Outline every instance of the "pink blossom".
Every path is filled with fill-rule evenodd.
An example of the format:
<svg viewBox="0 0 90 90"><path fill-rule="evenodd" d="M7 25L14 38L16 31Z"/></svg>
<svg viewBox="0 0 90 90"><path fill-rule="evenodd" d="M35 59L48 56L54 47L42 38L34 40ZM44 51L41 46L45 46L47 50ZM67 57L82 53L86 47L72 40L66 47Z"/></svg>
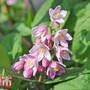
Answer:
<svg viewBox="0 0 90 90"><path fill-rule="evenodd" d="M58 60L62 62L62 59L69 60L70 60L70 55L69 55L71 52L68 48L64 47L58 47L56 50L56 55L58 59Z"/></svg>
<svg viewBox="0 0 90 90"><path fill-rule="evenodd" d="M27 72L28 74L28 70L32 70L33 74L33 76L35 76L37 71L38 65L37 59L33 56L29 55L28 54L25 62L24 68L25 74Z"/></svg>
<svg viewBox="0 0 90 90"><path fill-rule="evenodd" d="M54 37L54 45L56 48L60 46L67 47L68 47L68 42L66 42L72 40L72 36L71 38L70 34L67 33L68 30L66 29L62 29L64 30L61 30L57 32L56 33Z"/></svg>
<svg viewBox="0 0 90 90"><path fill-rule="evenodd" d="M50 50L52 47L52 34L51 33L47 33L43 40L41 39L43 38L37 38L36 43L44 43Z"/></svg>
<svg viewBox="0 0 90 90"><path fill-rule="evenodd" d="M29 52L30 54L37 57L38 62L39 62L44 58L49 59L47 60L51 60L51 56L49 50L49 48L43 43L36 43Z"/></svg>
<svg viewBox="0 0 90 90"><path fill-rule="evenodd" d="M49 66L50 62L48 59L44 58L42 61L42 66L46 68L47 67Z"/></svg>
<svg viewBox="0 0 90 90"><path fill-rule="evenodd" d="M28 68L24 70L23 75L25 78L31 78L33 74L33 73L32 69Z"/></svg>
<svg viewBox="0 0 90 90"><path fill-rule="evenodd" d="M18 71L22 69L23 69L25 61L24 63L24 60L22 60L17 62L13 65L13 69L17 71Z"/></svg>
<svg viewBox="0 0 90 90"><path fill-rule="evenodd" d="M64 67L61 65L60 64L58 61L52 61L47 70L47 76L52 79L56 78L55 77L60 75L64 73L65 71Z"/></svg>
<svg viewBox="0 0 90 90"><path fill-rule="evenodd" d="M41 37L43 41L44 39L44 38L47 34L48 30L48 26L46 25L38 25L40 26L36 26L32 28L34 38L35 37L40 38Z"/></svg>
<svg viewBox="0 0 90 90"><path fill-rule="evenodd" d="M55 23L60 24L64 22L64 19L67 13L67 11L65 10L61 10L61 6L58 6L54 9L50 8L49 11L49 15L52 22Z"/></svg>
<svg viewBox="0 0 90 90"><path fill-rule="evenodd" d="M38 68L38 72L44 72L45 68L43 66L39 65Z"/></svg>

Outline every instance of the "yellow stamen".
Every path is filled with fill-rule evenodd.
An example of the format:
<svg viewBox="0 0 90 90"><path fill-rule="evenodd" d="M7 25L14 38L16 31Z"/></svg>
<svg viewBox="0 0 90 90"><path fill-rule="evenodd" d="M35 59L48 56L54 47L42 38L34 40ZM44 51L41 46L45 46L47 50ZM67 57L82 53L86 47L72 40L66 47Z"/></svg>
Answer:
<svg viewBox="0 0 90 90"><path fill-rule="evenodd" d="M33 61L32 60L29 60L28 59L27 64L29 67L33 67Z"/></svg>

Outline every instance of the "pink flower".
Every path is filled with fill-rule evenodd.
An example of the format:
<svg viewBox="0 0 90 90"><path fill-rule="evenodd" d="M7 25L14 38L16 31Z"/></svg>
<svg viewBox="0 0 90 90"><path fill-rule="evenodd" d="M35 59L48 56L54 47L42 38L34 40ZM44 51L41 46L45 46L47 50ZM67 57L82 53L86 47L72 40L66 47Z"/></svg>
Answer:
<svg viewBox="0 0 90 90"><path fill-rule="evenodd" d="M61 65L60 64L58 61L52 61L47 70L47 76L52 79L53 79L57 76L62 75L65 71L64 67Z"/></svg>
<svg viewBox="0 0 90 90"><path fill-rule="evenodd" d="M16 3L18 1L16 0L6 0L7 5L11 5L10 6Z"/></svg>
<svg viewBox="0 0 90 90"><path fill-rule="evenodd" d="M40 38L41 37L43 41L44 39L44 38L46 35L48 31L48 26L46 25L38 25L40 26L36 26L32 28L34 38L35 37Z"/></svg>
<svg viewBox="0 0 90 90"><path fill-rule="evenodd" d="M66 29L62 29L64 30L61 30L57 32L56 33L54 37L54 45L56 48L60 46L67 47L68 47L68 42L66 42L72 40L72 36L71 38L70 34L67 33L68 30Z"/></svg>
<svg viewBox="0 0 90 90"><path fill-rule="evenodd" d="M61 6L58 6L54 9L50 8L49 11L49 15L52 22L55 23L60 24L64 22L64 19L67 13L67 11L65 10L61 10Z"/></svg>
<svg viewBox="0 0 90 90"><path fill-rule="evenodd" d="M50 62L48 59L44 58L42 61L42 66L46 68L47 67L49 66Z"/></svg>
<svg viewBox="0 0 90 90"><path fill-rule="evenodd" d="M72 52L67 48L63 47L58 47L56 50L56 55L59 61L62 62L62 59L69 60L70 60L70 55L68 54Z"/></svg>
<svg viewBox="0 0 90 90"><path fill-rule="evenodd" d="M32 69L33 75L34 76L35 76L37 71L38 65L37 59L35 57L28 54L26 58L25 65L24 66L24 70L25 74L24 74L25 76L27 72L27 75L29 70L31 71ZM27 76L29 76L28 74ZM30 73L29 72L29 74L30 74ZM30 75L30 77L31 77L31 76Z"/></svg>
<svg viewBox="0 0 90 90"><path fill-rule="evenodd" d="M33 73L32 69L28 68L24 70L23 75L25 78L31 78L33 74Z"/></svg>
<svg viewBox="0 0 90 90"><path fill-rule="evenodd" d="M49 50L49 48L43 43L36 43L29 52L30 54L31 55L36 56L39 63L43 58L45 58L49 60L51 60L51 56Z"/></svg>
<svg viewBox="0 0 90 90"><path fill-rule="evenodd" d="M23 60L17 62L13 65L13 69L17 71L21 70L22 69L23 69L25 61Z"/></svg>
<svg viewBox="0 0 90 90"><path fill-rule="evenodd" d="M43 38L37 38L36 43L44 43L50 50L52 47L52 34L51 33L47 33L45 37L44 36L44 40ZM43 39L43 40L42 41L42 39Z"/></svg>
<svg viewBox="0 0 90 90"><path fill-rule="evenodd" d="M43 66L39 65L38 68L38 72L44 72L45 68Z"/></svg>
<svg viewBox="0 0 90 90"><path fill-rule="evenodd" d="M50 33L46 35L45 45L46 44L51 50L52 46L52 34Z"/></svg>

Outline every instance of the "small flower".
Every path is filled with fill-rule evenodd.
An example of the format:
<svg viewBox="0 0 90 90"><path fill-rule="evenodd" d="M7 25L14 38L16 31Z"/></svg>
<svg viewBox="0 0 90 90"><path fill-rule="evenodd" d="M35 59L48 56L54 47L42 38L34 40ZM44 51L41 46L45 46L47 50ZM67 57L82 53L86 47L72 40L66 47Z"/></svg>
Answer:
<svg viewBox="0 0 90 90"><path fill-rule="evenodd" d="M24 67L24 71L32 70L33 72L33 76L35 76L37 71L38 65L37 59L35 57L28 54L26 58L26 59Z"/></svg>
<svg viewBox="0 0 90 90"><path fill-rule="evenodd" d="M23 69L25 61L23 60L17 62L13 65L13 69L17 71L21 70L22 69Z"/></svg>
<svg viewBox="0 0 90 90"><path fill-rule="evenodd" d="M41 39L43 38L37 38L36 43L44 43L50 50L52 47L52 34L51 33L47 33L43 40Z"/></svg>
<svg viewBox="0 0 90 90"><path fill-rule="evenodd" d="M24 70L23 75L25 78L31 78L33 74L33 73L32 69L28 68Z"/></svg>
<svg viewBox="0 0 90 90"><path fill-rule="evenodd" d="M61 10L61 6L58 6L54 9L50 8L49 11L49 15L52 22L55 23L60 24L64 22L64 17L66 16L67 12L66 10Z"/></svg>
<svg viewBox="0 0 90 90"><path fill-rule="evenodd" d="M58 48L59 46L68 47L68 42L66 42L72 40L72 36L71 38L70 34L67 33L68 30L66 29L62 29L64 30L61 30L57 32L56 33L54 37L54 44L55 48Z"/></svg>
<svg viewBox="0 0 90 90"><path fill-rule="evenodd" d="M49 60L51 60L51 56L49 50L49 49L45 44L41 43L36 43L35 46L33 46L31 50L29 52L31 55L36 56L38 61L40 62L43 58L45 58Z"/></svg>
<svg viewBox="0 0 90 90"><path fill-rule="evenodd" d="M38 72L43 72L45 69L43 66L39 65L38 68Z"/></svg>
<svg viewBox="0 0 90 90"><path fill-rule="evenodd" d="M46 35L48 31L48 26L46 25L38 25L40 26L36 26L32 28L33 34L34 37L39 38L41 37L43 41L44 39L44 38Z"/></svg>
<svg viewBox="0 0 90 90"><path fill-rule="evenodd" d="M11 5L10 6L16 3L18 1L16 0L6 0L7 5Z"/></svg>
<svg viewBox="0 0 90 90"><path fill-rule="evenodd" d="M58 47L56 50L56 55L59 61L62 62L62 59L69 60L70 60L70 55L68 54L72 52L67 48L63 47Z"/></svg>
<svg viewBox="0 0 90 90"><path fill-rule="evenodd" d="M65 70L63 66L61 65L60 64L58 61L52 61L47 70L47 76L52 79L54 79L56 76L61 75L65 72Z"/></svg>
<svg viewBox="0 0 90 90"><path fill-rule="evenodd" d="M50 62L48 59L44 58L42 61L42 66L46 68L47 67L49 66Z"/></svg>

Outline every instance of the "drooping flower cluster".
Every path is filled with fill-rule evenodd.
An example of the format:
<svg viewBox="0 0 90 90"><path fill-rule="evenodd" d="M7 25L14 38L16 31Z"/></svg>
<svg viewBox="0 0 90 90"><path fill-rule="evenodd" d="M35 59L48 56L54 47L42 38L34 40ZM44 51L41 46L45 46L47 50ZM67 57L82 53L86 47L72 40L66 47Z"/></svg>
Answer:
<svg viewBox="0 0 90 90"><path fill-rule="evenodd" d="M72 37L66 32L69 30L65 29L64 29L57 31L55 35L53 36L52 37L52 33L49 32L48 28L49 26L47 25L41 24L32 28L33 34L32 32L33 37L36 37L36 41L34 45L30 50L29 53L24 55L19 58L19 61L14 64L13 67L16 71L18 71L22 69L24 70L23 72L23 76L26 78L31 78L32 76L36 76L38 72L39 73L45 73L49 78L53 79L57 76L62 75L64 72L65 74L65 65L63 63L64 58L66 60L70 60L70 56L71 52L68 48L68 41L72 40ZM50 9L49 12L50 17L51 21L51 22L58 23L60 25L62 23L64 23L64 17L66 16L67 12L68 11L61 10L61 8L62 7L58 6L54 9ZM56 53L54 54L50 53L52 52ZM55 58L56 56L57 58L56 60ZM52 58L53 55L54 58Z"/></svg>

